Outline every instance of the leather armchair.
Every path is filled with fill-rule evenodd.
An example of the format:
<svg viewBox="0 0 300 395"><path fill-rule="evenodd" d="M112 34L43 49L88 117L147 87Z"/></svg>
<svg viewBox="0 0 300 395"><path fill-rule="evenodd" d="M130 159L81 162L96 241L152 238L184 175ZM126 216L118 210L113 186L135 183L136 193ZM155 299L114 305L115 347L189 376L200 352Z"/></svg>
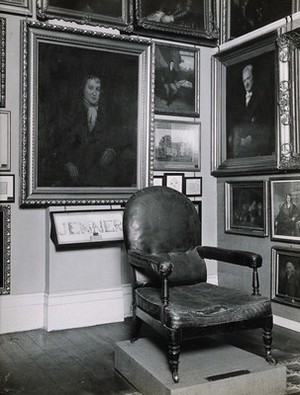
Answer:
<svg viewBox="0 0 300 395"><path fill-rule="evenodd" d="M262 266L262 257L256 253L212 247L200 246L200 224L199 217L193 204L186 196L168 187L154 186L140 190L132 196L125 206L123 223L124 229L124 236L129 262L133 269L134 276L133 293L133 323L132 342L138 339L142 322L146 322L168 338L168 357L174 383L179 381L178 369L180 349L182 339L229 331L256 328L262 328L266 359L271 363L276 363L271 355L272 331L273 320L270 299L259 294L258 268ZM207 283L206 258L248 267L252 269L252 292L248 294L244 292Z"/></svg>

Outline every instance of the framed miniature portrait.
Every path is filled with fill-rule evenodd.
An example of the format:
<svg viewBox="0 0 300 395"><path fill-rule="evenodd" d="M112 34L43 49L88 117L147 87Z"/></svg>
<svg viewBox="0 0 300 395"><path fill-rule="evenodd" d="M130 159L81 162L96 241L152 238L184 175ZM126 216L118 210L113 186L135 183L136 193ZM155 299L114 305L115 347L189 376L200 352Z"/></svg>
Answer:
<svg viewBox="0 0 300 395"><path fill-rule="evenodd" d="M296 0L282 0L278 2L271 0L265 0L261 1L253 0L222 0L222 19L224 22L222 32L222 42L224 42L250 32L267 25L275 21L290 15L296 11Z"/></svg>
<svg viewBox="0 0 300 395"><path fill-rule="evenodd" d="M211 40L218 39L219 33L216 24L216 4L215 0L205 0L201 1L193 0L188 1L178 0L136 0L135 18L137 22L137 26L141 28L147 33L156 34L161 37L165 37L169 35L175 35L178 37L182 36L184 39L189 38L203 38Z"/></svg>
<svg viewBox="0 0 300 395"><path fill-rule="evenodd" d="M263 237L268 235L268 217L267 219L268 208L267 210L268 200L267 196L268 192L266 181L262 181L246 181L248 182L239 181L225 182L225 232L230 233L241 234L253 236Z"/></svg>
<svg viewBox="0 0 300 395"><path fill-rule="evenodd" d="M178 191L179 192L184 193L184 173L164 173L164 176L163 185L174 189Z"/></svg>
<svg viewBox="0 0 300 395"><path fill-rule="evenodd" d="M280 132L280 128L278 124L277 91L278 84L277 61L275 54L276 36L272 33L257 40L220 52L213 57L213 137L213 175L218 176L245 174L245 170L249 174L263 174L277 169L276 157L278 136Z"/></svg>
<svg viewBox="0 0 300 395"><path fill-rule="evenodd" d="M0 205L0 295L9 294L11 285L11 207L8 205Z"/></svg>
<svg viewBox="0 0 300 395"><path fill-rule="evenodd" d="M6 97L6 19L4 18L0 18L0 107L5 107Z"/></svg>
<svg viewBox="0 0 300 395"><path fill-rule="evenodd" d="M300 243L300 180L296 178L270 178L270 185L271 207L271 234L272 240L276 240L288 242L293 242Z"/></svg>
<svg viewBox="0 0 300 395"><path fill-rule="evenodd" d="M57 249L97 247L106 246L122 242L123 240L123 209L116 210L96 210L74 211L66 211L50 212L52 226L51 233L51 237Z"/></svg>
<svg viewBox="0 0 300 395"><path fill-rule="evenodd" d="M194 171L200 171L200 124L197 123L181 121L156 119L155 124L155 132L154 165L154 170L171 170Z"/></svg>
<svg viewBox="0 0 300 395"><path fill-rule="evenodd" d="M272 284L271 288L272 296L272 300L276 302L285 304L300 308L300 250L295 248L285 248L276 246L272 248Z"/></svg>
<svg viewBox="0 0 300 395"><path fill-rule="evenodd" d="M34 23L23 21L22 94L22 186L21 205L29 205L33 207L41 205L59 205L119 203L125 201L136 191L148 184L148 170L152 165L148 159L147 150L150 131L149 118L151 95L149 91L151 76L148 66L151 53L151 46L148 40L92 32L42 23Z"/></svg>
<svg viewBox="0 0 300 395"><path fill-rule="evenodd" d="M133 13L133 0L103 0L99 1L63 0L39 0L37 11L37 15L39 19L61 19L73 21L86 24L108 27L115 27L120 30L129 32L132 31Z"/></svg>
<svg viewBox="0 0 300 395"><path fill-rule="evenodd" d="M188 116L195 117L199 117L199 79L200 51L196 49L189 47L161 44L155 43L155 92L154 99L155 113L158 114Z"/></svg>

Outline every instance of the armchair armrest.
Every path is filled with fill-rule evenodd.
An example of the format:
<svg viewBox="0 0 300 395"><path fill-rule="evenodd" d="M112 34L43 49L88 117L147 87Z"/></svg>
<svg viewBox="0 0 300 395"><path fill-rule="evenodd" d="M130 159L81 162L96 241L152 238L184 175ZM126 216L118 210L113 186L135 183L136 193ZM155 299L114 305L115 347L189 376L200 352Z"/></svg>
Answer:
<svg viewBox="0 0 300 395"><path fill-rule="evenodd" d="M202 258L212 259L242 266L247 266L253 269L252 278L252 295L260 295L259 288L259 280L258 273L257 269L262 266L262 259L261 255L251 252L247 251L235 250L231 250L222 248L205 246L197 246L197 251Z"/></svg>
<svg viewBox="0 0 300 395"><path fill-rule="evenodd" d="M198 246L197 250L199 254L202 258L217 260L238 265L243 266L247 266L253 269L258 268L262 266L262 258L259 254L247 251L235 250L221 248L217 247L203 246Z"/></svg>
<svg viewBox="0 0 300 395"><path fill-rule="evenodd" d="M128 254L129 262L132 265L146 270L150 270L164 277L168 277L172 272L173 268L173 263L161 257L156 256L152 254L146 253L144 251L136 250L128 250Z"/></svg>

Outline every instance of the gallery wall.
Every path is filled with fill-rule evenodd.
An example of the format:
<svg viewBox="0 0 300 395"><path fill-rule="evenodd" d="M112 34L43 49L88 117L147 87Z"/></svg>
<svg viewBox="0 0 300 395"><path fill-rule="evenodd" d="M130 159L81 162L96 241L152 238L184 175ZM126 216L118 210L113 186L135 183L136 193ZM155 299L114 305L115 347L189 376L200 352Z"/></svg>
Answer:
<svg viewBox="0 0 300 395"><path fill-rule="evenodd" d="M50 211L87 210L87 206L31 207L20 207L21 189L22 148L21 144L22 116L21 110L22 92L21 88L22 82L21 23L25 16L2 12L0 16L6 19L6 102L4 110L9 111L11 116L11 170L9 174L15 174L15 201L11 204L11 231L10 294L0 295L0 333L28 330L42 327L48 330L52 330L93 325L110 322L121 321L130 314L131 288L130 284L131 274L127 261L125 249L122 243L108 247L80 249L57 251L50 237ZM202 176L202 196L196 199L202 201L202 242L207 245L217 245L217 181L211 174L211 126L211 57L215 49L207 47L194 47L200 50L200 78L199 83L200 117L193 120L201 123L200 150L201 168L200 172L185 172L185 176ZM208 271L209 282L217 282L217 264L211 261ZM80 29L88 29L89 26L71 24ZM36 20L34 8L30 20ZM92 207L100 210L104 206L98 205ZM97 31L108 31L101 28L92 28ZM160 176L163 173L158 171L153 174ZM64 22L56 22L63 26Z"/></svg>

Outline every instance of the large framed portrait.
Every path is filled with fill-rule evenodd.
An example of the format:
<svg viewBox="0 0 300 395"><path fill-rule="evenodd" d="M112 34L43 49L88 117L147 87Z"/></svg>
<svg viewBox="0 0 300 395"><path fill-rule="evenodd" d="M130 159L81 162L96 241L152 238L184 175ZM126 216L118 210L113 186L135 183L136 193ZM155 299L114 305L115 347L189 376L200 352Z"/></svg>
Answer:
<svg viewBox="0 0 300 395"><path fill-rule="evenodd" d="M113 210L63 211L51 212L51 238L55 245L57 250L87 248L108 246L123 242L123 209L115 209Z"/></svg>
<svg viewBox="0 0 300 395"><path fill-rule="evenodd" d="M0 208L0 260L0 295L6 294L10 294L11 278L11 217L11 209L9 205L1 205Z"/></svg>
<svg viewBox="0 0 300 395"><path fill-rule="evenodd" d="M272 296L272 301L300 308L300 250L295 248L285 248L277 246L272 247L272 284L271 288Z"/></svg>
<svg viewBox="0 0 300 395"><path fill-rule="evenodd" d="M276 35L272 33L250 42L218 53L213 58L213 155L212 172L215 176L238 175L247 171L248 174L259 174L277 171L276 155L277 151L277 137L280 130L277 119L277 95L278 79L276 51Z"/></svg>
<svg viewBox="0 0 300 395"><path fill-rule="evenodd" d="M270 178L270 185L271 207L271 227L272 231L271 234L272 240L276 240L299 243L300 241L300 182L299 178Z"/></svg>
<svg viewBox="0 0 300 395"><path fill-rule="evenodd" d="M280 80L279 81L279 114L280 126L282 131L279 137L279 144L278 167L284 170L291 170L300 169L300 108L299 104L300 96L300 81L299 77L300 63L300 29L292 29L292 22L289 27L277 38L278 50L278 60Z"/></svg>
<svg viewBox="0 0 300 395"><path fill-rule="evenodd" d="M230 233L241 234L253 236L263 237L268 235L268 191L266 181L256 180L251 181L233 181L225 183L225 232Z"/></svg>
<svg viewBox="0 0 300 395"><path fill-rule="evenodd" d="M32 14L32 7L33 1L31 0L1 0L0 8L0 12L4 12L23 15L31 16Z"/></svg>
<svg viewBox="0 0 300 395"><path fill-rule="evenodd" d="M267 25L275 21L290 15L296 11L296 0L280 0L282 1L266 0L259 1L255 0L222 0L222 19L224 22L222 28L222 43L250 32Z"/></svg>
<svg viewBox="0 0 300 395"><path fill-rule="evenodd" d="M5 107L6 97L6 19L4 18L0 18L0 107Z"/></svg>
<svg viewBox="0 0 300 395"><path fill-rule="evenodd" d="M148 157L150 127L149 114L151 95L149 91L151 84L151 46L147 40L116 35L110 35L38 23L23 21L22 94L22 188L21 205L28 205L32 207L40 205L91 204L115 203L126 200L134 192L148 184L148 169L152 168L152 163Z"/></svg>
<svg viewBox="0 0 300 395"><path fill-rule="evenodd" d="M216 5L215 0L205 0L201 1L193 0L136 0L135 15L137 25L146 32L149 31L153 34L157 33L161 36L168 34L186 37L196 38L217 39L219 34L216 24Z"/></svg>
<svg viewBox="0 0 300 395"><path fill-rule="evenodd" d="M154 137L155 141L154 158L154 170L171 170L194 171L200 171L200 123L186 122L185 121L161 119L155 119L155 132Z"/></svg>
<svg viewBox="0 0 300 395"><path fill-rule="evenodd" d="M51 19L55 18L69 20L87 24L108 27L116 27L120 30L129 32L132 31L133 13L133 0L109 0L93 1L71 0L38 0L37 13L38 18L43 19Z"/></svg>
<svg viewBox="0 0 300 395"><path fill-rule="evenodd" d="M155 113L160 114L199 117L199 100L200 102L199 91L200 59L200 51L191 47L174 45L160 44L156 43L155 48L155 94L154 99Z"/></svg>

